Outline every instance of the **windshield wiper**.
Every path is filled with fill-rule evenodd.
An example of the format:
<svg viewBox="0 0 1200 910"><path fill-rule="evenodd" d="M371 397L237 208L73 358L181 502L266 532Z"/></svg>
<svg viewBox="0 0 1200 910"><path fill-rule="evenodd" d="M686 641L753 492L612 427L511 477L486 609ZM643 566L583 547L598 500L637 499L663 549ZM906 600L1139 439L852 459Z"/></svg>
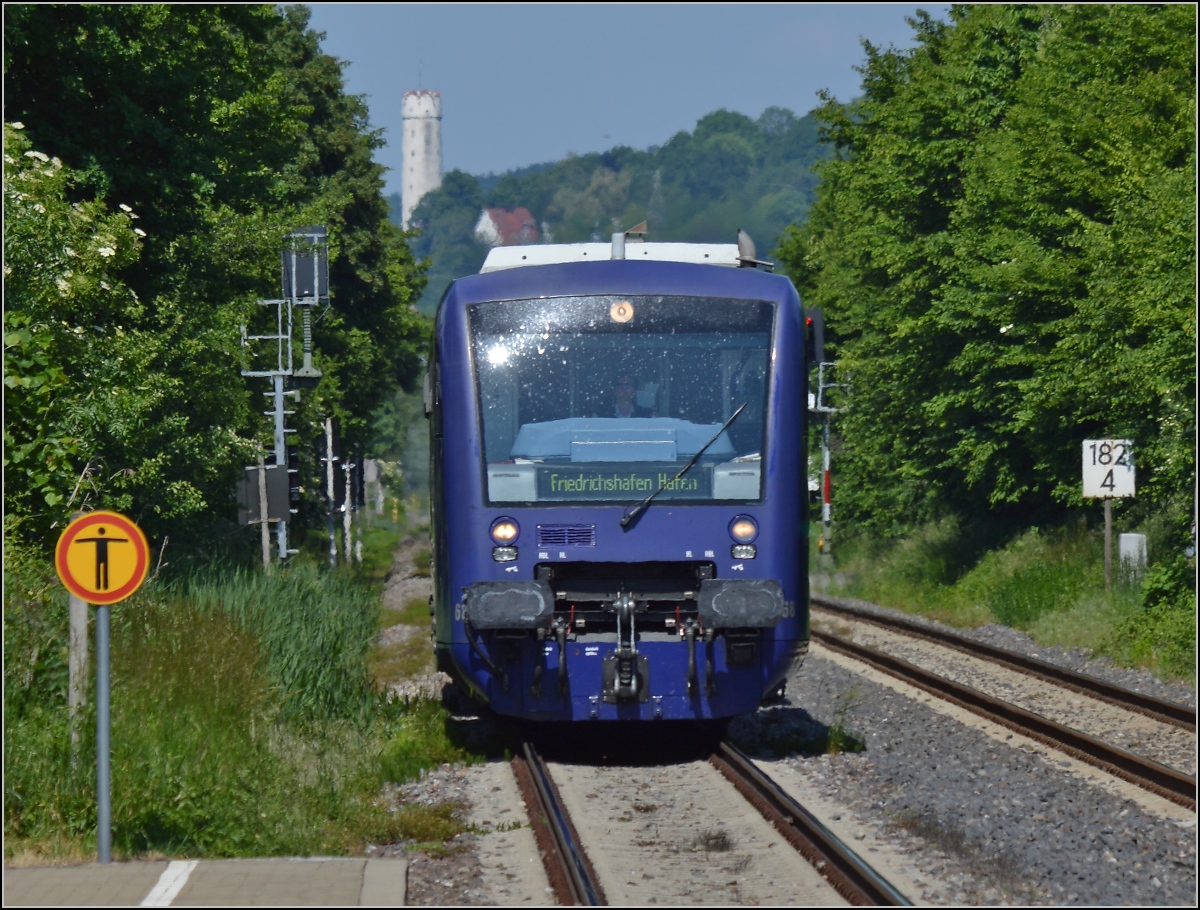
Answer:
<svg viewBox="0 0 1200 910"><path fill-rule="evenodd" d="M704 444L670 482L662 486L633 507L624 514L620 523L621 527L625 528L664 490L670 487L690 469L704 452L714 443L747 406L749 402L744 402L725 422L713 437Z"/></svg>

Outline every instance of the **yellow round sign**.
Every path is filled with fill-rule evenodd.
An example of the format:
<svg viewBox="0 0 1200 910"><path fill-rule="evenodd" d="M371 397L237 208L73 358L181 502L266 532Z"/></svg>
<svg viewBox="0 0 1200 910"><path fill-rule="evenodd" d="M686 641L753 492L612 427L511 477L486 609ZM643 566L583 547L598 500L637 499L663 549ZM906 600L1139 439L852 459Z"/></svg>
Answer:
<svg viewBox="0 0 1200 910"><path fill-rule="evenodd" d="M92 604L105 605L115 603L132 595L146 579L149 561L149 548L144 533L129 519L115 512L97 511L85 515L71 522L64 531L56 547L56 568L60 578L71 593Z"/></svg>

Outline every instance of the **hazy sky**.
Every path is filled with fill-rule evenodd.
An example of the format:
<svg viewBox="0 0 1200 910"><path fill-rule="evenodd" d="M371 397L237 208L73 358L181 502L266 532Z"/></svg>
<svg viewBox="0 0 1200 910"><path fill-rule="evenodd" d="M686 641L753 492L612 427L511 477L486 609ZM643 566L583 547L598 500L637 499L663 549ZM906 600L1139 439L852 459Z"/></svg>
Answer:
<svg viewBox="0 0 1200 910"><path fill-rule="evenodd" d="M904 19L920 8L944 20L948 5L803 4L799 5L389 5L345 4L312 4L311 28L327 34L322 49L345 62L348 91L367 96L373 126L384 129L389 145L377 152L377 161L395 170L400 166L401 94L420 87L442 92L443 167L481 175L624 145L640 149L663 144L679 130L691 130L701 116L723 107L756 117L768 106L782 106L802 115L817 105L819 89L827 89L840 100L848 100L860 92L861 38L881 47L911 45L913 32ZM399 191L398 170L388 172L388 192Z"/></svg>

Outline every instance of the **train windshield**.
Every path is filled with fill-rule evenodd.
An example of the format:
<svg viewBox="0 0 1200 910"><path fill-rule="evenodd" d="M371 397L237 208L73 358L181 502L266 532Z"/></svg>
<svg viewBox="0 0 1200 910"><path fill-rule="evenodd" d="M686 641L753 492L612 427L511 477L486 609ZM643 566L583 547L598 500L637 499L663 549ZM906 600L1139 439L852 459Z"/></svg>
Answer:
<svg viewBox="0 0 1200 910"><path fill-rule="evenodd" d="M765 451L765 419L774 305L768 302L676 296L542 298L481 304L469 308L489 502L634 502L662 488L659 500L754 502L762 498L761 454ZM697 463L679 478L676 473L710 441ZM744 404L744 408L723 432L722 425Z"/></svg>

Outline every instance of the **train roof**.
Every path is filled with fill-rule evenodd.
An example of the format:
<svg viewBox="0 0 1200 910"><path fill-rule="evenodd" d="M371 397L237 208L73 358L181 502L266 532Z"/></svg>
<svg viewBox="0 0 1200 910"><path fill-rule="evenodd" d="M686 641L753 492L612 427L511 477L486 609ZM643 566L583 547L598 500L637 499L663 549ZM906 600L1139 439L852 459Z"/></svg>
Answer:
<svg viewBox="0 0 1200 910"><path fill-rule="evenodd" d="M442 303L453 301L453 308L484 302L530 298L603 294L666 294L800 302L788 278L756 267L765 264L754 258L752 241L742 250L737 244L649 243L625 237L622 244L615 235L612 243L545 244L493 248L479 273L457 279L448 287Z"/></svg>
<svg viewBox="0 0 1200 910"><path fill-rule="evenodd" d="M607 255L592 261L583 259L498 269L457 279L448 287L438 312L448 304L457 309L479 303L534 298L614 294L637 295L668 295L800 302L797 293L788 277L753 268L720 267L688 261L628 257L622 260L608 259L608 244L580 244L602 247ZM704 249L704 244L646 244L650 246L689 246ZM509 251L544 247L506 247Z"/></svg>
<svg viewBox="0 0 1200 910"><path fill-rule="evenodd" d="M737 244L669 243L630 242L623 246L623 256L614 256L613 244L600 242L568 244L551 244L496 247L490 251L481 269L480 274L521 267L555 264L619 260L657 262L672 262L737 267L741 264Z"/></svg>

